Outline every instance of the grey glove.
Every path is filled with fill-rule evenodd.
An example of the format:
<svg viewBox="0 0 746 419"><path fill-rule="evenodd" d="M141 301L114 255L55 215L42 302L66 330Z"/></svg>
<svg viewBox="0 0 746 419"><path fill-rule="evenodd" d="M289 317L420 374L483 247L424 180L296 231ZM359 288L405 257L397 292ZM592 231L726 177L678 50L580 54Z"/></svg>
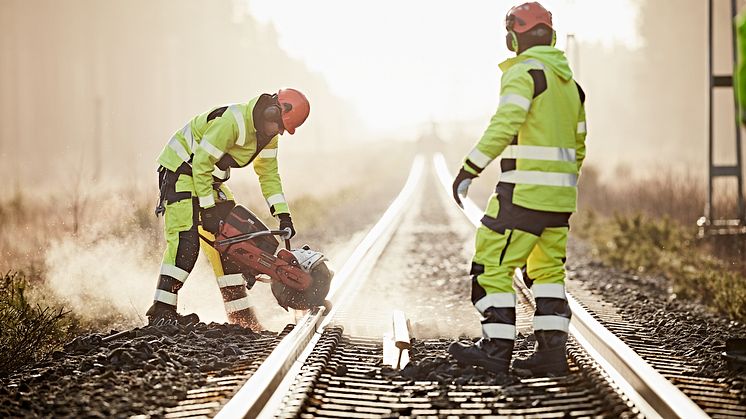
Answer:
<svg viewBox="0 0 746 419"><path fill-rule="evenodd" d="M452 189L453 193L453 197L457 204L463 209L463 204L461 200L461 196L466 197L470 185L473 178L477 177L477 176L466 171L465 169L461 168L459 172L453 182Z"/></svg>

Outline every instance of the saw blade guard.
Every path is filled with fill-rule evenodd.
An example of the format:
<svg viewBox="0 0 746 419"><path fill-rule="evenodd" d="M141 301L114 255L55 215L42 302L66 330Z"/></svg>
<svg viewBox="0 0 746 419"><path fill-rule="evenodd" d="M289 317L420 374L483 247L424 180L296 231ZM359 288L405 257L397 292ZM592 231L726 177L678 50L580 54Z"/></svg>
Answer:
<svg viewBox="0 0 746 419"><path fill-rule="evenodd" d="M313 250L308 246L290 250L281 248L275 234L281 234L282 231L268 229L254 214L243 206L236 205L226 218L214 243L214 247L224 256L239 268L244 275L255 277L265 275L271 277L271 289L280 306L291 309L306 310L316 306L323 306L327 294L328 294L333 273L327 266L324 254Z"/></svg>

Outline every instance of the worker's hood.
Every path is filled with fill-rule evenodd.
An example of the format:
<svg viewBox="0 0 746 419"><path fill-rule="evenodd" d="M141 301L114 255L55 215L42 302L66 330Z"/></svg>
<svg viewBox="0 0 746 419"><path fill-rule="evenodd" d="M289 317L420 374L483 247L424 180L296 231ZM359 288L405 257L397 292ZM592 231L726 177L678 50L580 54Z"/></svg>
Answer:
<svg viewBox="0 0 746 419"><path fill-rule="evenodd" d="M563 80L571 80L573 76L572 70L570 69L568 61L563 51L550 46L535 46L528 49L517 56L507 60L500 64L501 71L505 71L517 63L533 58L538 60L554 72Z"/></svg>

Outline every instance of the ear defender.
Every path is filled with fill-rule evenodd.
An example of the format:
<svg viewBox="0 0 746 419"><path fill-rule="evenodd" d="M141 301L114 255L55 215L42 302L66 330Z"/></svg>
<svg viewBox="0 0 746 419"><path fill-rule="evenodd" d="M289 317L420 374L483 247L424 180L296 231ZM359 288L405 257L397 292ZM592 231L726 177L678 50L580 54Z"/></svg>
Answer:
<svg viewBox="0 0 746 419"><path fill-rule="evenodd" d="M511 51L516 52L517 52L519 48L518 41L517 37L514 31L509 31L509 33L511 37Z"/></svg>
<svg viewBox="0 0 746 419"><path fill-rule="evenodd" d="M265 121L276 122L281 120L281 108L277 105L270 105L263 111L262 115Z"/></svg>

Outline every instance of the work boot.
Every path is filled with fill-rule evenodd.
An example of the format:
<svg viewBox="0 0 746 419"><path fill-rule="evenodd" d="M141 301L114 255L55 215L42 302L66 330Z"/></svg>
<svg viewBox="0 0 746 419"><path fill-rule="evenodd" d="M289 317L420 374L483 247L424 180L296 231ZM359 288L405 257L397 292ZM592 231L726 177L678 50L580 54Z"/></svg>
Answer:
<svg viewBox="0 0 746 419"><path fill-rule="evenodd" d="M460 364L478 366L497 374L507 374L509 369L511 359L513 350L514 341L507 339L491 339L483 338L473 345L469 345L458 342L451 343L448 349L449 352Z"/></svg>
<svg viewBox="0 0 746 419"><path fill-rule="evenodd" d="M161 326L167 324L187 325L191 324L195 324L200 321L197 314L193 313L186 315L181 315L176 312L176 307L156 300L146 313L149 326Z"/></svg>
<svg viewBox="0 0 746 419"><path fill-rule="evenodd" d="M237 324L242 327L250 329L255 332L259 332L263 330L263 328L259 321L253 308L250 307L245 309L230 313L228 316L229 323L233 324Z"/></svg>
<svg viewBox="0 0 746 419"><path fill-rule="evenodd" d="M561 331L551 330L540 330L535 332L536 340L536 347L535 352L525 359L516 359L513 364L513 369L518 375L533 376L560 375L565 375L569 373L569 369L567 361L566 350L567 333Z"/></svg>

